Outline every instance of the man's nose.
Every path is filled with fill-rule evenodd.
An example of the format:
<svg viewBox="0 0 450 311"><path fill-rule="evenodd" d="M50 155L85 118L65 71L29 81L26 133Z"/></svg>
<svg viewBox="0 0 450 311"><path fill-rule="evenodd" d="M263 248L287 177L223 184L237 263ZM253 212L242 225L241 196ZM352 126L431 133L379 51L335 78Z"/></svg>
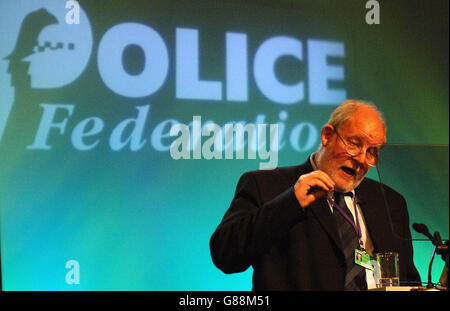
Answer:
<svg viewBox="0 0 450 311"><path fill-rule="evenodd" d="M366 153L367 152L363 151L357 155L353 156L352 158L356 161L361 165L365 166L368 165L367 159L366 157Z"/></svg>

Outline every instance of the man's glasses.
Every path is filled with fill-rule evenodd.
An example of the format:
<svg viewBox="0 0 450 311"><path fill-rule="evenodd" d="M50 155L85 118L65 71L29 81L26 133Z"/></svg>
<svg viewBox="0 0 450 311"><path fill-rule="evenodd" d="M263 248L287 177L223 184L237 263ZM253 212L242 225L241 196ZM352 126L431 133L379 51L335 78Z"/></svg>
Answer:
<svg viewBox="0 0 450 311"><path fill-rule="evenodd" d="M364 151L362 146L359 145L355 143L349 142L347 142L338 134L337 129L334 128L334 130L344 145L346 151L350 156L355 157L362 153L365 153L365 157L367 162L369 166L374 167L380 164L379 155L380 151L379 149L375 147L371 147Z"/></svg>

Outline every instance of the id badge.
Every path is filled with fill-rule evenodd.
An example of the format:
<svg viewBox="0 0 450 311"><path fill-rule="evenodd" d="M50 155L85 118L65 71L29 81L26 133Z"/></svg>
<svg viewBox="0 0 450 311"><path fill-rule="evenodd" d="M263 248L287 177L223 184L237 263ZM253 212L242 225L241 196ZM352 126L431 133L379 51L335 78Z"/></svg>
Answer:
<svg viewBox="0 0 450 311"><path fill-rule="evenodd" d="M364 251L357 249L355 249L355 263L365 268L370 270L374 270L375 267L373 266L371 262L371 258L369 254L368 254Z"/></svg>

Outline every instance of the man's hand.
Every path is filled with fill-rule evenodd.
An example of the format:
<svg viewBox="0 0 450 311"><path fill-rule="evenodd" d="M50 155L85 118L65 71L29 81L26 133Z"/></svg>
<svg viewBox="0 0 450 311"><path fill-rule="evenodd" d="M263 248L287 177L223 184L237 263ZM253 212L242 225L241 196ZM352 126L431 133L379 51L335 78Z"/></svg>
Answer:
<svg viewBox="0 0 450 311"><path fill-rule="evenodd" d="M334 182L329 175L322 171L317 170L310 173L300 176L295 185L294 184L294 189L295 195L298 201L302 208L304 208L308 206L315 201L329 192L334 190Z"/></svg>

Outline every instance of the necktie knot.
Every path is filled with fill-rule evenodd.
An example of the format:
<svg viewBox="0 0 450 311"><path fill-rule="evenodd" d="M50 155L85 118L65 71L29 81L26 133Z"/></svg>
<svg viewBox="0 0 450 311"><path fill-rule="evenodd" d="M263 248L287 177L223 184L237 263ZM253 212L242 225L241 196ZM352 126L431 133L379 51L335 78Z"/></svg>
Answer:
<svg viewBox="0 0 450 311"><path fill-rule="evenodd" d="M335 192L334 194L335 202L339 202L342 199L346 197L344 196L350 196L348 197L353 198L353 192L344 192L346 193L340 192Z"/></svg>
<svg viewBox="0 0 450 311"><path fill-rule="evenodd" d="M353 198L353 192L347 192L342 194L345 196L343 197L347 196L351 196L349 197Z"/></svg>

